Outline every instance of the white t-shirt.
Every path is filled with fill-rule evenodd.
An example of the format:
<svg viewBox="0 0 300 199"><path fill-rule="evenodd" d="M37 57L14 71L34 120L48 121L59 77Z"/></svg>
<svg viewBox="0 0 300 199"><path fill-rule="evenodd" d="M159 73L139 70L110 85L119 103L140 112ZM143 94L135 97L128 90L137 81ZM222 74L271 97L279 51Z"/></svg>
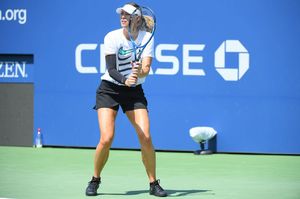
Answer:
<svg viewBox="0 0 300 199"><path fill-rule="evenodd" d="M134 53L130 50L134 48L133 47L131 41L127 40L123 33L123 29L122 28L110 32L105 36L104 41L104 45L105 55L116 54L116 65L117 69L120 73L126 77L128 77L132 71L131 61L134 61ZM154 38L152 38L142 53L141 58L146 57L154 57ZM135 42L138 45L142 45L146 43L152 35L149 33L144 31L140 31L138 36ZM119 83L110 76L107 70L101 78L103 80L109 81L118 85L125 85ZM141 84L145 81L145 77L138 79L137 84Z"/></svg>

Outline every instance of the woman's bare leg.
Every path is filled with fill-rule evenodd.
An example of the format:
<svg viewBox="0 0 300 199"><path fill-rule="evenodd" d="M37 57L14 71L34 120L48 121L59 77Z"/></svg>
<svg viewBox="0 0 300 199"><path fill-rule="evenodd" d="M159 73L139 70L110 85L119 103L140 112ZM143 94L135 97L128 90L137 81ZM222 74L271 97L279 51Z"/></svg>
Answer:
<svg viewBox="0 0 300 199"><path fill-rule="evenodd" d="M142 159L150 182L152 182L156 180L156 160L155 151L153 146L151 137L150 132L150 127L148 113L146 109L138 109L131 111L127 111L126 114L129 119L133 125L137 133L141 147Z"/></svg>
<svg viewBox="0 0 300 199"><path fill-rule="evenodd" d="M101 108L97 110L98 115L98 119L100 130L100 140L97 146L95 154L94 163L94 177L95 177L99 178L109 156L109 151L113 140L114 134L115 124L115 120L117 113L117 111L109 108Z"/></svg>

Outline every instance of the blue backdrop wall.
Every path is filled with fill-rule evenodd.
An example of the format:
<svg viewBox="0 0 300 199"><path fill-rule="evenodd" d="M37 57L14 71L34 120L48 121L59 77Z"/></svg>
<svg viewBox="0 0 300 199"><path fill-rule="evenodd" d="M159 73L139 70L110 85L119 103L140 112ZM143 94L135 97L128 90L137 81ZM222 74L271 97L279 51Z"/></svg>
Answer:
<svg viewBox="0 0 300 199"><path fill-rule="evenodd" d="M196 126L211 126L218 131L217 148L218 152L236 152L300 154L300 67L298 59L300 55L300 4L298 0L241 0L227 0L147 1L136 2L151 7L156 13L158 24L155 40L156 59L153 64L151 73L144 84L144 88L149 104L152 136L156 149L171 150L193 150L199 147L189 136L189 129ZM97 145L99 137L97 114L92 108L95 102L95 92L105 68L104 56L102 48L104 35L111 30L119 28L119 17L114 10L128 1L108 1L90 0L64 1L56 0L34 1L3 0L0 4L0 54L10 53L34 54L34 64L0 61L0 82L34 82L35 91L34 112L34 129L42 128L45 145L93 147ZM113 148L140 148L133 129L124 115L119 111L117 122L116 133Z"/></svg>

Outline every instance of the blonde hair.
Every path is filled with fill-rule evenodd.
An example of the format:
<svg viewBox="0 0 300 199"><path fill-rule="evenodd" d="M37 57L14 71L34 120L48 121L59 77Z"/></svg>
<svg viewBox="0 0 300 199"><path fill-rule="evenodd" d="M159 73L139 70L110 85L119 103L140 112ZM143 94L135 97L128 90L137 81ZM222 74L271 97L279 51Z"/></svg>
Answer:
<svg viewBox="0 0 300 199"><path fill-rule="evenodd" d="M153 29L154 23L154 19L152 17L148 16L144 15L146 16L143 16L144 25L143 29L146 31L151 33Z"/></svg>
<svg viewBox="0 0 300 199"><path fill-rule="evenodd" d="M126 4L129 4L135 7L135 8L140 10L142 14L141 21L141 23L137 24L137 27L135 27L139 30L141 30L152 33L154 24L154 20L151 16L145 15L144 16L141 10L141 7L137 4L134 2L131 2Z"/></svg>

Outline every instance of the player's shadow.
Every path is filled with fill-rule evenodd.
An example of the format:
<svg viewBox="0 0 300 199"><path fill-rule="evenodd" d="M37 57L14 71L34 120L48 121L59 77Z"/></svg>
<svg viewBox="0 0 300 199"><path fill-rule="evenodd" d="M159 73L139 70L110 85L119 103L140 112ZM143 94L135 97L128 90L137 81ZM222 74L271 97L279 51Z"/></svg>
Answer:
<svg viewBox="0 0 300 199"><path fill-rule="evenodd" d="M208 195L213 195L215 194L210 191L212 190L201 190L197 189L179 190L174 190L166 189L166 193L167 192L169 197L177 197L189 195L194 194L200 194L205 193L205 195L210 194ZM97 195L133 195L148 194L149 192L149 190L137 190L135 191L128 191L125 193L100 193Z"/></svg>

